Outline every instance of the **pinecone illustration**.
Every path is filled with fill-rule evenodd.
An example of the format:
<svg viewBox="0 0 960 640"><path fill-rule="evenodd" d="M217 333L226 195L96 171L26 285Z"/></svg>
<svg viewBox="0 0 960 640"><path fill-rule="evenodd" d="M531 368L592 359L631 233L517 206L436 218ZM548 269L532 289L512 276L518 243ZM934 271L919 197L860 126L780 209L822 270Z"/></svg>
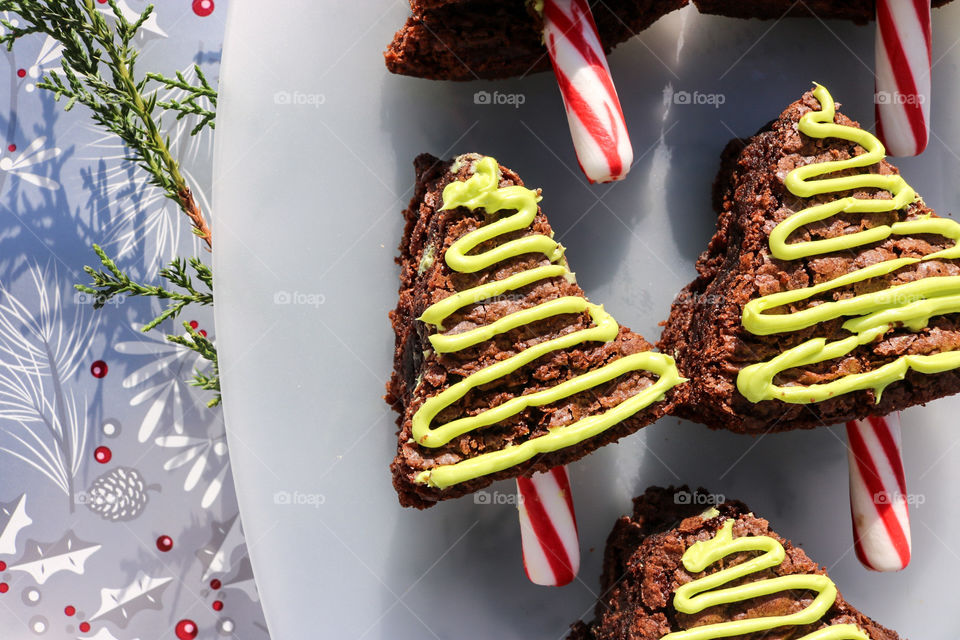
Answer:
<svg viewBox="0 0 960 640"><path fill-rule="evenodd" d="M113 521L128 521L140 516L149 501L148 491L161 489L158 485L147 486L142 476L134 467L118 467L97 478L87 491L86 502L88 508L105 519Z"/></svg>

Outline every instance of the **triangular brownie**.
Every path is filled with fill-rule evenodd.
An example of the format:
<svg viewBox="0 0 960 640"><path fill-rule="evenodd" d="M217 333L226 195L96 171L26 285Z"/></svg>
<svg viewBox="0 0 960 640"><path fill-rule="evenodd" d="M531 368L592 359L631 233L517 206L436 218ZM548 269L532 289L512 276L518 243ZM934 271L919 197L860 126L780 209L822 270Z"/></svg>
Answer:
<svg viewBox="0 0 960 640"><path fill-rule="evenodd" d="M706 509L712 496L701 490L652 487L634 501L634 515L619 518L608 539L601 580L601 594L592 623L576 622L568 640L709 640L728 637L748 639L781 638L836 640L897 640L899 635L868 618L844 600L825 571L801 550L771 530L767 521L752 514L742 502L728 501Z"/></svg>
<svg viewBox="0 0 960 640"><path fill-rule="evenodd" d="M411 0L412 15L396 34L384 55L387 67L393 73L431 79L462 80L505 78L550 69L550 61L543 43L543 21L533 0ZM589 2L606 53L615 46L645 29L662 16L685 5L688 0L607 0Z"/></svg>
<svg viewBox="0 0 960 640"><path fill-rule="evenodd" d="M828 425L890 412L960 391L960 225L948 218L938 218L883 156L883 147L877 138L837 111L827 89L818 85L751 139L729 144L715 186L715 204L719 213L717 231L697 265L698 277L676 298L659 347L675 357L681 373L693 381L677 414L715 427L753 433Z"/></svg>
<svg viewBox="0 0 960 640"><path fill-rule="evenodd" d="M629 434L662 416L670 408L670 390L681 382L672 358L655 352L641 336L621 326L600 306L588 302L568 267L562 246L553 240L553 232L538 204L541 192L525 188L519 177L489 157L469 154L444 162L426 154L416 158L416 192L404 214L407 221L398 261L401 267L399 301L391 317L396 336L395 368L387 389L387 400L399 413L398 453L391 467L401 504L421 508L477 490L498 479L527 475L576 460L598 447Z"/></svg>

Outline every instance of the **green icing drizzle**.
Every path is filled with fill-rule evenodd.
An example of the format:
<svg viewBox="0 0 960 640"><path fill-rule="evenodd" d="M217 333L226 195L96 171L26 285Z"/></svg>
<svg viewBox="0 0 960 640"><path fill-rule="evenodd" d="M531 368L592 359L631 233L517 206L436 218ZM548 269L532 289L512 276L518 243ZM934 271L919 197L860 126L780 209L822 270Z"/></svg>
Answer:
<svg viewBox="0 0 960 640"><path fill-rule="evenodd" d="M815 305L790 313L765 313L830 291L890 273L905 266L927 260L960 258L960 224L950 219L926 217L876 227L828 239L787 243L791 234L809 224L846 212L867 213L897 211L919 200L915 192L900 175L880 175L868 172L843 177L823 178L826 174L871 166L884 159L885 150L880 140L865 130L834 123L835 105L827 89L818 84L813 92L822 108L802 115L798 127L801 132L813 138L838 138L859 144L867 152L849 159L811 164L793 169L785 178L784 184L792 194L802 198L867 188L884 189L893 196L889 199L840 198L800 210L778 224L769 236L770 251L777 259L792 260L859 247L897 235L935 234L955 241L954 246L919 258L901 258L884 261L813 286L771 294L750 301L743 309L742 324L751 334L762 335L798 331L835 318L850 317L842 326L853 335L833 343L817 337L790 349L768 361L744 367L737 376L737 386L742 395L752 402L774 399L792 403L812 403L857 390L874 390L878 403L885 387L904 378L909 370L930 374L960 368L960 352L946 352L929 355L907 355L871 371L846 375L830 382L811 385L777 386L772 381L782 371L843 357L859 346L878 339L899 323L915 331L922 330L933 316L960 312L960 276L928 277L882 290Z"/></svg>
<svg viewBox="0 0 960 640"><path fill-rule="evenodd" d="M484 453L453 464L441 465L418 474L416 481L442 488L512 467L539 454L559 450L595 436L664 397L665 392L683 381L672 358L661 353L644 352L622 357L605 366L570 379L548 389L516 397L475 415L459 418L435 427L431 424L437 415L476 388L507 376L542 356L589 341L611 342L619 333L618 323L601 307L581 297L565 296L505 316L488 325L453 334L436 333L429 338L437 353L451 353L479 344L508 331L558 315L587 312L594 326L549 339L467 376L424 402L412 418L413 439L422 446L438 447L467 432L493 425L530 407L546 405L598 386L632 371L648 371L659 376L654 384L607 411L552 429L546 434L497 451ZM452 270L471 274L525 253L540 253L553 264L540 266L454 294L428 307L419 319L442 333L444 320L461 308L549 278L564 277L573 282L560 244L544 234L535 234L508 241L481 253L471 253L479 244L530 226L537 214L538 192L519 186L499 187L500 173L496 159L484 157L476 161L474 174L467 180L448 183L443 192L443 210L458 208L482 209L489 215L505 210L516 212L464 235L448 248L443 259Z"/></svg>
<svg viewBox="0 0 960 640"><path fill-rule="evenodd" d="M786 591L807 591L817 593L816 597L803 609L793 614L742 619L704 625L665 635L660 640L709 640L750 634L783 627L811 625L822 619L837 600L837 588L827 576L816 574L794 574L741 583L732 587L720 588L727 584L780 565L785 560L785 549L776 539L766 536L733 537L733 519L727 519L712 539L697 542L687 549L682 558L683 565L690 573L697 573L732 554L760 551L761 555L694 580L679 587L674 594L673 605L677 611L687 614L694 614L714 606L744 601ZM823 627L796 640L870 640L868 634L854 624L839 624Z"/></svg>

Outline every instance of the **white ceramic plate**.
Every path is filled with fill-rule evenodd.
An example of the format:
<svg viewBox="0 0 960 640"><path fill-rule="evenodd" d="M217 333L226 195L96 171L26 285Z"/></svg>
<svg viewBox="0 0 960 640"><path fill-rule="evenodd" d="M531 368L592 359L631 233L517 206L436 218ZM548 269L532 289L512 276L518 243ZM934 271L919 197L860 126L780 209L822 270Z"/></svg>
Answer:
<svg viewBox="0 0 960 640"><path fill-rule="evenodd" d="M843 431L835 428L752 439L667 419L570 467L584 548L581 580L563 589L536 588L524 579L515 509L509 504L478 504L469 497L420 512L399 508L387 468L395 448L394 417L380 398L391 366L393 337L385 314L395 305L397 269L393 261L413 177L411 162L420 151L446 156L473 150L495 156L545 193L543 204L587 293L625 323L654 341L674 295L693 275L693 262L713 231L710 190L720 151L730 136L751 134L817 81L827 85L850 116L872 126L873 28L798 19L774 23L699 16L692 7L667 17L610 56L638 160L627 181L613 186L588 187L577 169L557 89L549 73L502 82L442 83L390 76L380 53L406 15L405 3L289 1L269 8L253 0L234 0L230 6L215 168L217 322L229 439L242 517L273 638L556 638L593 607L604 540L616 517L630 509L630 498L652 483L692 483L745 501L827 567L849 600L883 623L915 638L954 637L955 577L960 570L960 515L956 505L957 399L904 413L906 467L910 489L924 502L913 509L914 559L907 571L894 575L872 574L860 567L852 553ZM898 163L926 201L946 215L960 205L957 119L960 3L936 12L933 123L935 136L923 157ZM523 95L522 106L474 104L475 91ZM721 95L723 104L677 104L670 91ZM495 487L505 501L515 486L503 482Z"/></svg>

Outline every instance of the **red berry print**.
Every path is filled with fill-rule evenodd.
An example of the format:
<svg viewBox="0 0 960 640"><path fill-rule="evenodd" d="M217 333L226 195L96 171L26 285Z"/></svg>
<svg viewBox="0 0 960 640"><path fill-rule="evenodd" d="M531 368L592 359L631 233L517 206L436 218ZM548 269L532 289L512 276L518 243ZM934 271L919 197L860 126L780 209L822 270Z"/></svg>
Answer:
<svg viewBox="0 0 960 640"><path fill-rule="evenodd" d="M172 549L174 544L173 540L170 536L166 535L162 535L156 539L156 548L162 552L168 552Z"/></svg>
<svg viewBox="0 0 960 640"><path fill-rule="evenodd" d="M108 372L108 366L106 362L102 360L97 360L91 364L90 370L92 375L96 378L100 379L105 377Z"/></svg>
<svg viewBox="0 0 960 640"><path fill-rule="evenodd" d="M189 323L190 327L195 330L198 328L199 324L196 320L191 320Z"/></svg>
<svg viewBox="0 0 960 640"><path fill-rule="evenodd" d="M90 623L89 622L83 621L85 622L82 622L78 625L79 629L82 633L86 633L90 631L91 627Z"/></svg>
<svg viewBox="0 0 960 640"><path fill-rule="evenodd" d="M27 71L25 69L21 68L19 69L18 69L16 73L19 78L23 78L27 75Z"/></svg>
<svg viewBox="0 0 960 640"><path fill-rule="evenodd" d="M177 624L175 628L175 633L178 640L194 640L198 634L198 627L192 620L186 619L182 619Z"/></svg>
<svg viewBox="0 0 960 640"><path fill-rule="evenodd" d="M220 600L215 600L212 604L212 606L213 610L217 611L221 611L224 607L224 603Z"/></svg>
<svg viewBox="0 0 960 640"><path fill-rule="evenodd" d="M12 144L12 143L7 146L8 151L12 153L16 151L17 147L16 144Z"/></svg>
<svg viewBox="0 0 960 640"><path fill-rule="evenodd" d="M194 0L192 4L193 11L197 16L204 17L209 16L214 10L214 0Z"/></svg>
<svg viewBox="0 0 960 640"><path fill-rule="evenodd" d="M7 567L6 563L4 561L0 561L0 571L5 571Z"/></svg>
<svg viewBox="0 0 960 640"><path fill-rule="evenodd" d="M71 605L67 605L64 609L64 614L67 616L73 616L75 615L76 611L75 607Z"/></svg>
<svg viewBox="0 0 960 640"><path fill-rule="evenodd" d="M206 330L201 329L198 333L202 336L206 338L208 334L207 334Z"/></svg>
<svg viewBox="0 0 960 640"><path fill-rule="evenodd" d="M5 582L0 582L0 594L6 593L9 589L9 584Z"/></svg>
<svg viewBox="0 0 960 640"><path fill-rule="evenodd" d="M95 449L94 454L94 458L97 462L101 464L105 464L109 462L112 458L112 452L109 447L104 446L100 446Z"/></svg>
<svg viewBox="0 0 960 640"><path fill-rule="evenodd" d="M210 582L210 587L215 590L219 590L221 588L222 584L220 580L218 579L212 579Z"/></svg>

